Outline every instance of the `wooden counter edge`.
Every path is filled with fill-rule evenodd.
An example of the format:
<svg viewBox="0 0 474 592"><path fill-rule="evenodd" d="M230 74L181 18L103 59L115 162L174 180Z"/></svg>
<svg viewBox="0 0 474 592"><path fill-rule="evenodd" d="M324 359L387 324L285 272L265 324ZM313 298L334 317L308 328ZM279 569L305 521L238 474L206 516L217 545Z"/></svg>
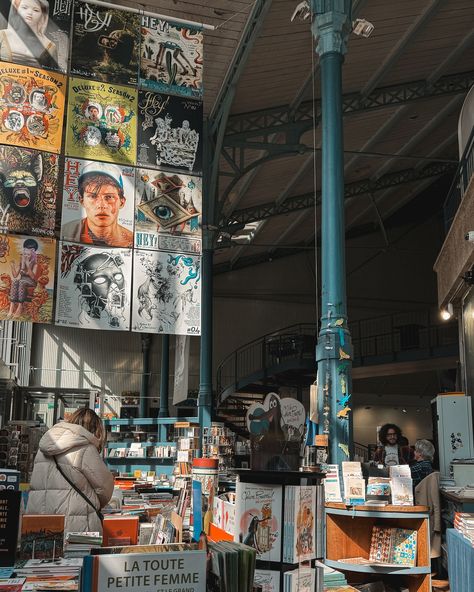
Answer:
<svg viewBox="0 0 474 592"><path fill-rule="evenodd" d="M336 509L359 512L361 511L368 512L376 512L399 513L414 513L429 512L429 508L426 506L396 506L392 505L380 506L367 506L363 505L351 506L347 506L343 503L328 502L324 506L329 509Z"/></svg>

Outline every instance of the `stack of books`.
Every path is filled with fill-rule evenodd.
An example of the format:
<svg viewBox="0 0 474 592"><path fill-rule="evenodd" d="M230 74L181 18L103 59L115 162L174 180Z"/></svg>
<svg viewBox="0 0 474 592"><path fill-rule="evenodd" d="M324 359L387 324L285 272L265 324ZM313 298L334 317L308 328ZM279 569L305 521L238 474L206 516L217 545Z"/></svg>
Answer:
<svg viewBox="0 0 474 592"><path fill-rule="evenodd" d="M256 559L256 550L240 543L227 541L209 543L209 547L208 551L211 557L207 588L208 592L252 592L253 588Z"/></svg>
<svg viewBox="0 0 474 592"><path fill-rule="evenodd" d="M323 590L346 586L347 582L345 575L341 572L326 565L316 560L316 567L323 570Z"/></svg>
<svg viewBox="0 0 474 592"><path fill-rule="evenodd" d="M77 591L80 571L82 567L83 558L63 558L52 561L48 561L40 559L32 559L27 561L23 567L14 569L18 578L27 578L21 588L22 592L32 592L42 590L54 590L58 592L62 592Z"/></svg>
<svg viewBox="0 0 474 592"><path fill-rule="evenodd" d="M474 513L464 513L456 512L454 519L454 526L474 547Z"/></svg>
<svg viewBox="0 0 474 592"><path fill-rule="evenodd" d="M64 548L64 558L79 557L83 557L90 554L91 549L100 547L102 543L102 537L99 532L68 532L65 537Z"/></svg>

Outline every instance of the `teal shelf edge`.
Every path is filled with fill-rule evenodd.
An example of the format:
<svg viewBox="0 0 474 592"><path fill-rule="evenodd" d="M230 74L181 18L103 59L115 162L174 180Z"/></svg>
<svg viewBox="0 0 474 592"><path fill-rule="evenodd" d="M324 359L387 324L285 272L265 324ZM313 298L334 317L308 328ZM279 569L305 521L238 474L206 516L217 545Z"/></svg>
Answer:
<svg viewBox="0 0 474 592"><path fill-rule="evenodd" d="M429 512L419 512L415 513L407 512L389 512L367 511L354 511L350 509L345 510L332 508L325 508L326 514L351 516L355 518L360 517L392 518L403 519L419 518L424 519L429 516Z"/></svg>
<svg viewBox="0 0 474 592"><path fill-rule="evenodd" d="M422 575L431 573L431 567L410 567L406 568L400 567L385 567L345 563L340 561L325 559L324 562L327 566L332 567L338 570L343 571L388 575Z"/></svg>
<svg viewBox="0 0 474 592"><path fill-rule="evenodd" d="M163 462L165 461L174 463L177 459L173 457L129 457L130 463L126 464L132 464L136 461L146 460L148 462L156 462L160 461ZM112 462L119 461L123 464L125 459L126 461L126 457L106 457L107 462L112 461Z"/></svg>
<svg viewBox="0 0 474 592"><path fill-rule="evenodd" d="M166 446L170 447L175 448L177 447L176 443L172 442L140 442L140 447L161 446ZM129 448L131 443L136 443L135 441L131 440L126 442L107 442L106 447L111 449L116 448Z"/></svg>
<svg viewBox="0 0 474 592"><path fill-rule="evenodd" d="M105 426L124 425L132 426L139 425L168 425L173 424L177 422L189 422L193 423L198 424L198 417L190 417L178 418L174 417L166 418L160 418L157 417L153 418L142 418L104 419L103 421Z"/></svg>

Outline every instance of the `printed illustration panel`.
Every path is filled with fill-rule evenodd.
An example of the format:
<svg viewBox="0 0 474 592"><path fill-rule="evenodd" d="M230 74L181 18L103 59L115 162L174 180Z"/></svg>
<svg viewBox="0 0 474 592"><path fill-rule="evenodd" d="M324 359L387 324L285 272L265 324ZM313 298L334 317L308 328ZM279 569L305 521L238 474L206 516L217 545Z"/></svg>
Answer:
<svg viewBox="0 0 474 592"><path fill-rule="evenodd" d="M69 82L68 114L66 138L66 155L76 157L133 165L136 159L137 105L137 91L125 86L110 85L102 82L90 81L72 77Z"/></svg>
<svg viewBox="0 0 474 592"><path fill-rule="evenodd" d="M202 181L200 177L170 173L149 169L137 169L135 228L135 244L136 248L171 251L194 254L200 254L201 248Z"/></svg>
<svg viewBox="0 0 474 592"><path fill-rule="evenodd" d="M132 331L164 334L193 335L199 335L201 330L201 286L200 257L166 252L134 250L134 278L132 308Z"/></svg>
<svg viewBox="0 0 474 592"><path fill-rule="evenodd" d="M199 98L202 97L203 62L203 34L201 30L184 25L149 16L143 14L141 32L140 84L150 90Z"/></svg>
<svg viewBox="0 0 474 592"><path fill-rule="evenodd" d="M6 232L23 233L42 236L54 236L57 197L58 189L58 156L54 154L11 146L0 145L0 232Z"/></svg>
<svg viewBox="0 0 474 592"><path fill-rule="evenodd" d="M132 253L131 249L115 249L78 245L66 242L60 242L60 253L58 261L58 271L55 319L57 324L78 327L86 329L128 330L130 323L130 304Z"/></svg>
<svg viewBox="0 0 474 592"><path fill-rule="evenodd" d="M64 110L65 76L57 73L0 62L0 143L21 146L60 153Z"/></svg>
<svg viewBox="0 0 474 592"><path fill-rule="evenodd" d="M119 84L129 84L136 85L138 81L138 62L140 35L140 18L138 14L122 10L103 7L81 1L76 1L74 11L73 37L71 55L71 74Z"/></svg>
<svg viewBox="0 0 474 592"><path fill-rule="evenodd" d="M16 320L40 323L52 323L52 318L55 264L56 246L56 240L48 238L32 238L25 235L0 235L0 320Z"/></svg>
<svg viewBox="0 0 474 592"><path fill-rule="evenodd" d="M108 163L67 158L65 162L62 210L61 239L68 241L92 245L108 246L129 248L133 246L134 198L135 169Z"/></svg>
<svg viewBox="0 0 474 592"><path fill-rule="evenodd" d="M138 153L137 160L139 165L159 168L181 170L190 173L200 173L202 169L202 136L203 114L201 101L146 91L139 91L138 98L139 123L138 136Z"/></svg>
<svg viewBox="0 0 474 592"><path fill-rule="evenodd" d="M44 68L59 71L66 72L68 59L70 26L73 0L1 0L0 5L0 60L26 65L35 68Z"/></svg>

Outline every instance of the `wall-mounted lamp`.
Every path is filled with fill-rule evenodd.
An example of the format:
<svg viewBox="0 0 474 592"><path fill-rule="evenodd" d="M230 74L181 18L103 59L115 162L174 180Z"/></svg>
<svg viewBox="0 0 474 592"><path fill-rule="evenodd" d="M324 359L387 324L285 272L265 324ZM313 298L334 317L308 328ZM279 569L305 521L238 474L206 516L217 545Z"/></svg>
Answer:
<svg viewBox="0 0 474 592"><path fill-rule="evenodd" d="M448 303L447 307L440 312L441 316L442 319L446 321L450 319L453 315L454 309L453 310L453 305L452 303Z"/></svg>

